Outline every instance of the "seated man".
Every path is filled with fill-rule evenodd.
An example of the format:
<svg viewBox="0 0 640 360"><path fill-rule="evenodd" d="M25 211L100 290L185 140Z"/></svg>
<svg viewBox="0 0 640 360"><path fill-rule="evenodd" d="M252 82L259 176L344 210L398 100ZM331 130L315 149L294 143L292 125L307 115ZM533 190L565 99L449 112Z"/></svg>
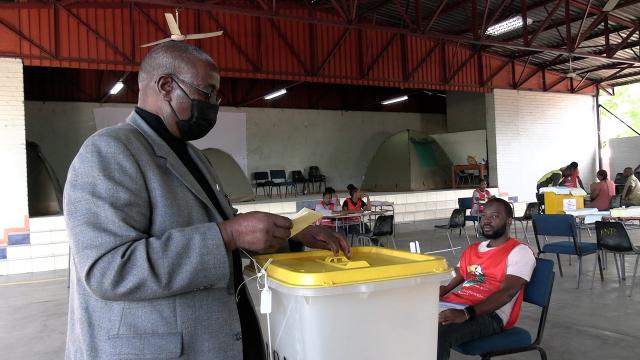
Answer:
<svg viewBox="0 0 640 360"><path fill-rule="evenodd" d="M487 201L480 224L484 237L489 240L470 245L462 254L456 270L456 276L446 285L440 287L440 307L438 335L438 360L449 359L451 347L462 343L494 334L514 326L518 319L523 298L523 288L530 279L536 263L534 255L530 248L514 238L509 238L509 228L512 222L513 212L509 203L502 199L494 198ZM462 284L458 291L451 291Z"/></svg>
<svg viewBox="0 0 640 360"><path fill-rule="evenodd" d="M632 167L628 167L624 169L623 175L626 179L625 185L622 194L622 206L636 206L640 205L640 183L638 179L634 174Z"/></svg>
<svg viewBox="0 0 640 360"><path fill-rule="evenodd" d="M592 184L590 188L590 199L591 201L588 207L592 208L596 208L599 210L608 210L609 208L611 198L615 195L615 184L608 178L608 174L606 170L601 169L597 173L597 177L599 181Z"/></svg>

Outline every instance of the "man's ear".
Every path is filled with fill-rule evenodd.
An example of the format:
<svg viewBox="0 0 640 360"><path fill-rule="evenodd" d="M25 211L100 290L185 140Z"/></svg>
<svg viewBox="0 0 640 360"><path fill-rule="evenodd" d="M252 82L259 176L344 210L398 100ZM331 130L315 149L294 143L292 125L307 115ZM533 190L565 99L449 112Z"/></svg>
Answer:
<svg viewBox="0 0 640 360"><path fill-rule="evenodd" d="M510 228L512 226L513 220L512 218L508 218L507 220L507 224Z"/></svg>
<svg viewBox="0 0 640 360"><path fill-rule="evenodd" d="M170 76L160 76L156 82L156 87L158 91L164 100L169 101L171 100L171 96L173 89L173 78L172 80Z"/></svg>

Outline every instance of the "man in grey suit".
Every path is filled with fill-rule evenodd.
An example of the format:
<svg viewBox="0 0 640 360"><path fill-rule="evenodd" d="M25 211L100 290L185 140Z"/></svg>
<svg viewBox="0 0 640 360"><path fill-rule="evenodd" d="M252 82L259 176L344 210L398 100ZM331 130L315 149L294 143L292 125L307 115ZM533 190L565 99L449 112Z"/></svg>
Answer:
<svg viewBox="0 0 640 360"><path fill-rule="evenodd" d="M256 319L245 289L238 287L242 281L240 249L258 252L273 252L285 244L290 236L291 220L269 213L253 212L235 216L229 200L220 186L214 169L204 156L187 141L203 137L214 127L218 110L220 78L216 64L201 50L183 43L169 42L153 48L140 66L138 106L125 123L96 133L85 142L71 165L64 193L65 216L71 244L71 281L66 359L243 359L260 359L264 357L264 343L261 339ZM316 226L305 229L292 240L310 247L329 249L349 255L349 249L343 236ZM238 289L241 300L236 304L235 294Z"/></svg>

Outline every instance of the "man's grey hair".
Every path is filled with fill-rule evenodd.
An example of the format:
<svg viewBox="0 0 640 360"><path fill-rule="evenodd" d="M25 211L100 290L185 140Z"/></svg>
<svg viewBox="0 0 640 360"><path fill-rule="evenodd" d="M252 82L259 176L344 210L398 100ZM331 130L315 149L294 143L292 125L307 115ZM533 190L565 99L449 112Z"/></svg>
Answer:
<svg viewBox="0 0 640 360"><path fill-rule="evenodd" d="M183 42L173 41L170 41L160 44L152 48L152 49L143 60L140 66L138 79L141 90L145 84L158 78L159 76L167 74L174 74L178 75L187 73L189 69L193 67L194 60L200 60L212 64L217 71L217 66L210 56L201 49Z"/></svg>

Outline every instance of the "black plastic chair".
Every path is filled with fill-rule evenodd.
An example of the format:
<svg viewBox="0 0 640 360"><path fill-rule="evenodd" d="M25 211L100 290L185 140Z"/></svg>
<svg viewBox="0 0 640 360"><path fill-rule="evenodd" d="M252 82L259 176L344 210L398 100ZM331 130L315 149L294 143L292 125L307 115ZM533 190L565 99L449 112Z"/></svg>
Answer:
<svg viewBox="0 0 640 360"><path fill-rule="evenodd" d="M638 266L638 261L640 258L640 248L633 245L630 239L626 229L621 222L608 222L596 221L595 226L597 243L599 251L613 253L613 255L619 282L622 286L622 279L621 272L623 264L618 264L617 256L632 255L636 255L636 259L629 297L633 292ZM592 277L592 289L595 277L595 262Z"/></svg>
<svg viewBox="0 0 640 360"><path fill-rule="evenodd" d="M533 220L532 216L535 214L538 214L540 210L539 205L536 201L531 203L528 203L523 216L513 218L513 221L519 222L523 230L525 238L528 244L530 244L527 233L528 227L529 222ZM517 226L518 225L514 226L514 231L517 239ZM525 225L526 222L526 227Z"/></svg>
<svg viewBox="0 0 640 360"><path fill-rule="evenodd" d="M298 170L294 170L291 174L291 177L293 184L294 182L296 194L298 193L298 184L302 184L302 193L303 195L307 193L307 186L308 182L307 178L305 178L302 171Z"/></svg>
<svg viewBox="0 0 640 360"><path fill-rule="evenodd" d="M514 327L493 335L464 343L453 348L455 350L466 355L480 355L483 360L498 356L526 352L535 350L539 352L542 360L547 360L546 352L540 344L542 340L547 318L554 281L553 261L546 259L537 258L537 263L530 280L524 290L523 301L537 306L541 308L539 324L536 338L533 342L531 335L526 329L519 327Z"/></svg>
<svg viewBox="0 0 640 360"><path fill-rule="evenodd" d="M314 192L316 183L318 186L318 192L322 190L320 189L326 188L326 176L322 174L321 174L320 170L318 166L309 166L308 180ZM320 186L323 185L325 186Z"/></svg>
<svg viewBox="0 0 640 360"><path fill-rule="evenodd" d="M459 229L459 239L461 236L462 231L464 231L466 237L469 245L471 244L465 226L465 209L454 209L449 219L448 224L444 225L435 225L434 227L437 229L446 230L447 237L450 244L450 249L442 250L432 251L428 253L435 253L445 251L452 251L455 256L455 249L460 249L460 247L456 247L454 248L450 237L450 233L455 229Z"/></svg>
<svg viewBox="0 0 640 360"><path fill-rule="evenodd" d="M358 237L358 242L362 244L366 242L371 243L376 240L380 240L381 237L390 238L392 242L395 249L397 249L394 236L394 215L381 215L376 218L373 229L369 234L363 234Z"/></svg>
<svg viewBox="0 0 640 360"><path fill-rule="evenodd" d="M596 243L590 243L578 241L575 218L571 215L558 214L550 215L546 215L534 214L532 219L538 253L538 257L545 253L555 253L557 258L560 275L563 276L562 268L560 260L560 254L573 255L578 256L577 281L577 288L579 288L582 268L582 257L587 255L594 254L597 256L597 261L600 267L600 271L601 279L603 280L602 266ZM545 244L541 246L540 236L548 237L546 236L570 237L570 241L558 241Z"/></svg>
<svg viewBox="0 0 640 360"><path fill-rule="evenodd" d="M285 186L285 198L288 194L290 188L293 196L295 185L292 181L288 181L286 175L286 170L268 170L271 178L270 193L274 187L277 189L278 195L280 197L282 197L281 190L281 186Z"/></svg>
<svg viewBox="0 0 640 360"><path fill-rule="evenodd" d="M256 194L257 196L258 194L258 189L261 188L263 189L263 193L266 198L268 196L271 197L271 185L273 184L269 177L269 173L265 171L262 172L255 172L253 173L254 179L254 183ZM269 190L269 194L267 195L267 189Z"/></svg>
<svg viewBox="0 0 640 360"><path fill-rule="evenodd" d="M465 222L470 220L473 224L476 238L478 238L479 234L479 230L477 225L480 221L480 217L476 215L467 215L467 210L471 211L473 203L473 197L466 197L464 198L458 198L458 205L459 209L465 209L465 218L464 216Z"/></svg>

